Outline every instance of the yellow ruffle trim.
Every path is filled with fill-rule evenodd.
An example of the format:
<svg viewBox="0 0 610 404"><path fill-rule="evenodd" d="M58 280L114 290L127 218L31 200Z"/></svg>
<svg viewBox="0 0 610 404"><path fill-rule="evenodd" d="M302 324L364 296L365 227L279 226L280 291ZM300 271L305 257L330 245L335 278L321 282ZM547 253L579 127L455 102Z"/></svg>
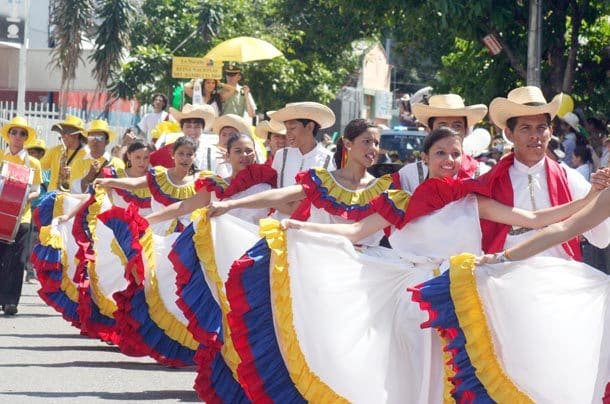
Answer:
<svg viewBox="0 0 610 404"><path fill-rule="evenodd" d="M377 179L374 183L365 189L354 191L348 190L341 186L331 174L325 168L314 168L315 174L321 182L320 187L325 189L328 196L324 197L351 206L365 206L369 204L371 200L390 188L392 184L392 179L389 175L385 175Z"/></svg>
<svg viewBox="0 0 610 404"><path fill-rule="evenodd" d="M316 375L309 367L300 347L293 319L291 294L287 255L286 233L280 229L279 222L272 219L260 219L260 235L265 237L271 252L271 295L279 345L291 378L300 394L309 402L326 403L347 403L347 400L339 395Z"/></svg>
<svg viewBox="0 0 610 404"><path fill-rule="evenodd" d="M68 266L68 259L65 245L60 233L52 229L53 225L50 225L41 227L39 234L39 239L41 246L50 247L61 251L62 277L60 288L68 297L73 302L78 303L79 295L77 287L70 279L67 272ZM63 213L59 213L60 216Z"/></svg>
<svg viewBox="0 0 610 404"><path fill-rule="evenodd" d="M146 187L145 188L141 188L133 189L126 192L128 192L135 195L140 198L150 198L151 196L150 188ZM114 167L118 178L130 178L123 167Z"/></svg>
<svg viewBox="0 0 610 404"><path fill-rule="evenodd" d="M106 296L99 287L99 277L96 268L96 261L94 260L88 262L88 273L90 280L90 287L91 297L98 307L101 313L108 317L113 318L113 314L117 309L116 303L113 299ZM98 187L95 194L95 201L89 207L89 211L87 217L87 222L91 236L97 241L96 231L97 223L97 215L100 213L102 205L106 195L106 191L102 188ZM124 258L124 254L115 239L112 239L111 244L112 251L120 258L123 268L128 261ZM97 257L98 253L94 243L93 247Z"/></svg>
<svg viewBox="0 0 610 404"><path fill-rule="evenodd" d="M462 254L450 258L450 290L459 324L466 338L466 350L473 366L475 367L477 376L485 388L488 394L496 403L533 403L533 400L520 390L504 372L497 357L495 349L482 304L478 293L474 271L475 267L474 256L470 254Z"/></svg>
<svg viewBox="0 0 610 404"><path fill-rule="evenodd" d="M230 306L226 294L223 281L219 274L215 258L215 254L214 241L212 237L211 224L207 219L206 213L206 209L197 209L193 215L193 222L196 223L194 239L195 246L198 258L203 264L203 269L209 280L214 284L222 314L222 322L224 341L221 351L222 356L229 367L236 381L238 379L237 372L237 368L241 360L235 349L231 336L231 332L227 320L227 315L230 310Z"/></svg>
<svg viewBox="0 0 610 404"><path fill-rule="evenodd" d="M403 211L405 211L409 203L411 196L408 192L401 190L387 190L387 196L393 203L395 207Z"/></svg>
<svg viewBox="0 0 610 404"><path fill-rule="evenodd" d="M61 192L58 192L53 206L53 218L55 218L64 214L64 209L63 205L64 205L65 194Z"/></svg>
<svg viewBox="0 0 610 404"><path fill-rule="evenodd" d="M169 195L173 198L177 199L182 200L188 199L196 193L194 184L194 180L184 185L178 186L172 183L168 176L168 169L160 166L157 166L153 168L155 175L153 176L153 180L157 185L163 194Z"/></svg>
<svg viewBox="0 0 610 404"><path fill-rule="evenodd" d="M148 307L149 316L166 334L169 338L192 350L197 350L199 345L185 325L176 318L166 307L161 297L158 282L156 277L155 268L154 251L152 231L148 228L141 239L142 251L142 257L145 269L145 280L146 286L145 297Z"/></svg>

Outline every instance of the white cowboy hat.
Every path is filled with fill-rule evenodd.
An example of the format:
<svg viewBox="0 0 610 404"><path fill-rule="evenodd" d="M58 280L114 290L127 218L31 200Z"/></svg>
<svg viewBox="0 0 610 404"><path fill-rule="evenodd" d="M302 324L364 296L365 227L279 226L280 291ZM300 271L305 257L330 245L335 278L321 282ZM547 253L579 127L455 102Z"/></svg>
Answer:
<svg viewBox="0 0 610 404"><path fill-rule="evenodd" d="M507 98L501 97L495 98L490 104L490 116L496 126L502 129L507 127L506 121L511 118L522 116L530 116L544 114L549 114L552 120L555 116L560 106L561 98L556 96L549 104L544 97L540 88L533 86L527 86L525 87L519 87L512 90L508 93Z"/></svg>
<svg viewBox="0 0 610 404"><path fill-rule="evenodd" d="M233 114L226 114L228 115L223 115L215 120L212 129L212 133L219 134L223 127L232 127L236 129L239 133L243 133L247 134L251 136L252 134L251 126L248 121L241 117L237 115Z"/></svg>
<svg viewBox="0 0 610 404"><path fill-rule="evenodd" d="M321 129L328 128L335 124L335 114L331 109L321 104L314 102L297 102L286 104L286 106L273 113L267 115L272 119L283 123L289 120L304 119L312 120L318 124Z"/></svg>
<svg viewBox="0 0 610 404"><path fill-rule="evenodd" d="M190 119L197 118L205 120L205 126L204 130L209 130L214 123L216 117L216 113L212 106L207 104L197 105L192 105L188 103L184 105L181 112L171 107L170 108L170 115L179 122L186 119Z"/></svg>
<svg viewBox="0 0 610 404"><path fill-rule="evenodd" d="M482 104L478 104L470 106L465 106L463 98L456 94L443 94L429 97L428 104L416 103L411 105L411 109L414 116L424 125L428 125L429 119L435 117L466 117L468 128L472 127L486 115L487 111L487 107Z"/></svg>
<svg viewBox="0 0 610 404"><path fill-rule="evenodd" d="M286 134L286 129L283 123L273 120L265 120L259 122L255 129L255 133L258 137L262 139L266 139L269 133L284 135Z"/></svg>
<svg viewBox="0 0 610 404"><path fill-rule="evenodd" d="M567 112L564 116L560 118L562 120L575 130L576 132L580 133L581 131L579 125L580 121L577 115L572 112Z"/></svg>

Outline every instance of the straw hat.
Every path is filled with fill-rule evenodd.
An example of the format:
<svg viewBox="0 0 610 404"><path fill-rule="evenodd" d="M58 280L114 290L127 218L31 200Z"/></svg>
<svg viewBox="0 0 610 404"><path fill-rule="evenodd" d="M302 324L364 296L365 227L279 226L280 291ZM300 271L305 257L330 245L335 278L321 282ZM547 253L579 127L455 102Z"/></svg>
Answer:
<svg viewBox="0 0 610 404"><path fill-rule="evenodd" d="M579 125L580 121L577 115L572 112L567 112L564 116L560 118L562 120L575 130L578 133L582 132L581 131Z"/></svg>
<svg viewBox="0 0 610 404"><path fill-rule="evenodd" d="M15 128L20 128L26 130L28 135L24 143L24 147L28 147L29 144L36 140L36 130L29 126L25 118L19 116L15 116L8 122L3 125L0 131L2 136L8 145L10 143L9 134L10 129Z"/></svg>
<svg viewBox="0 0 610 404"><path fill-rule="evenodd" d="M552 120L556 115L561 103L561 98L557 96L548 104L539 87L532 86L520 87L514 89L509 92L507 98L498 97L493 100L490 105L490 116L493 121L499 128L504 129L507 127L506 121L511 118L522 116L530 116L544 114L549 114Z"/></svg>
<svg viewBox="0 0 610 404"><path fill-rule="evenodd" d="M181 112L171 107L170 108L170 115L174 118L179 122L186 119L192 119L197 118L205 120L205 126L204 130L209 130L213 124L216 117L216 113L212 106L207 104L197 105L192 105L188 103L184 105Z"/></svg>
<svg viewBox="0 0 610 404"><path fill-rule="evenodd" d="M26 148L29 150L30 149L40 149L44 151L46 151L46 142L42 139L37 138L30 142L29 144Z"/></svg>
<svg viewBox="0 0 610 404"><path fill-rule="evenodd" d="M255 133L258 137L262 139L266 139L269 133L284 135L286 134L286 129L283 123L273 120L265 120L259 122L255 129Z"/></svg>
<svg viewBox="0 0 610 404"><path fill-rule="evenodd" d="M212 132L219 135L223 127L232 127L236 129L239 133L245 133L251 136L252 134L251 125L243 118L237 115L233 114L226 114L216 119L213 125Z"/></svg>
<svg viewBox="0 0 610 404"><path fill-rule="evenodd" d="M110 129L108 124L105 120L97 119L99 120L94 120L90 122L90 126L87 132L87 136L93 132L98 132L105 133L108 137L108 141L111 142L116 138L116 133Z"/></svg>
<svg viewBox="0 0 610 404"><path fill-rule="evenodd" d="M464 101L461 96L454 94L443 94L431 96L428 100L428 104L416 103L412 103L411 108L413 115L423 124L428 125L429 119L435 117L466 117L468 128L472 127L486 115L487 111L487 107L482 104L478 104L469 106L465 106Z"/></svg>
<svg viewBox="0 0 610 404"><path fill-rule="evenodd" d="M66 115L65 121L55 124L51 128L50 130L58 132L61 134L73 134L80 133L85 136L88 136L84 128L84 124L83 120L75 116L71 115Z"/></svg>
<svg viewBox="0 0 610 404"><path fill-rule="evenodd" d="M321 129L329 128L335 124L335 115L331 109L321 104L314 102L298 102L296 103L290 103L274 113L268 114L271 119L281 122L285 122L289 120L304 119L309 119L319 124Z"/></svg>

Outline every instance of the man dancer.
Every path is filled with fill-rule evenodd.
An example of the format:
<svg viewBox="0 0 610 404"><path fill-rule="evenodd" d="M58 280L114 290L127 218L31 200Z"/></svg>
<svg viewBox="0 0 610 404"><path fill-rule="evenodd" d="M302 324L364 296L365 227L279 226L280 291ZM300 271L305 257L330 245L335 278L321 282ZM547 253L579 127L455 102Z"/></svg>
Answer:
<svg viewBox="0 0 610 404"><path fill-rule="evenodd" d="M459 133L463 140L468 134L472 127L487 114L487 106L480 104L465 107L463 99L457 94L443 94L430 97L428 105L420 103L413 104L411 107L413 115L431 131L444 126L452 129ZM427 178L428 172L427 166L420 160L406 165L392 175L395 186L411 193ZM462 155L461 167L457 177L464 178L475 178L491 169L486 164L478 162L470 156Z"/></svg>
<svg viewBox="0 0 610 404"><path fill-rule="evenodd" d="M506 98L500 97L494 99L490 105L490 116L495 124L504 130L506 136L514 145L514 152L506 156L488 173L480 177L480 181L489 186L491 197L504 204L532 211L562 204L575 199L583 198L588 192L591 186L578 172L564 165L560 165L546 156L547 147L552 135L551 121L556 115L561 102L556 96L549 104L538 87L528 86L513 89ZM532 236L534 229L516 228L482 220L483 242L483 250L487 253L500 252ZM568 259L582 260L579 241L575 238L559 246L552 247L540 254ZM588 241L595 246L604 247L610 242L610 218L583 234Z"/></svg>

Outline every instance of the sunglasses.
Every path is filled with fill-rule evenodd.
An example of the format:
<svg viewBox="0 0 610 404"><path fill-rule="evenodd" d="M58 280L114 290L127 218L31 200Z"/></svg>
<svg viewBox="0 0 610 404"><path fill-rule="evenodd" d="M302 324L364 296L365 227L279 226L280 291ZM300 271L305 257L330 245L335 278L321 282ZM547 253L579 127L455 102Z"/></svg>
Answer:
<svg viewBox="0 0 610 404"><path fill-rule="evenodd" d="M10 135L14 136L18 136L23 138L27 138L28 134L27 131L12 129L9 132Z"/></svg>
<svg viewBox="0 0 610 404"><path fill-rule="evenodd" d="M90 135L88 136L88 140L97 141L105 141L106 139L106 135L102 134L97 134L95 135Z"/></svg>

